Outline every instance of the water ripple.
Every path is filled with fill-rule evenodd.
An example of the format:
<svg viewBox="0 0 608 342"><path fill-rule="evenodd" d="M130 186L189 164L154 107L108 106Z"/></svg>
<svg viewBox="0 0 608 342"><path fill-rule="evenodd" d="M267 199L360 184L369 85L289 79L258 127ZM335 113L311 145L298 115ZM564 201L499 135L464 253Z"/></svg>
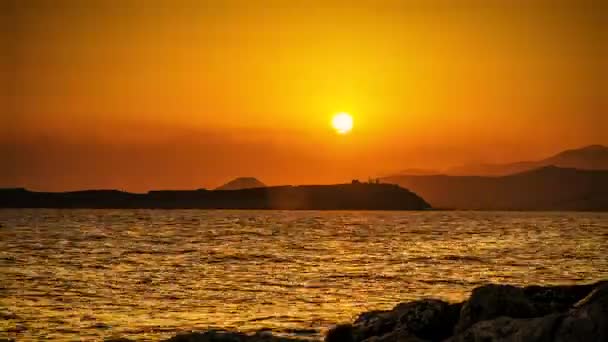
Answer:
<svg viewBox="0 0 608 342"><path fill-rule="evenodd" d="M278 334L317 338L333 323L353 320L361 311L392 308L397 302L432 296L454 301L466 297L471 289L484 283L497 282L520 285L586 282L608 278L608 213L430 212L335 212L152 210L0 210L0 337L21 340L93 340L121 336L151 341L180 331L213 328L251 331L270 330Z"/></svg>

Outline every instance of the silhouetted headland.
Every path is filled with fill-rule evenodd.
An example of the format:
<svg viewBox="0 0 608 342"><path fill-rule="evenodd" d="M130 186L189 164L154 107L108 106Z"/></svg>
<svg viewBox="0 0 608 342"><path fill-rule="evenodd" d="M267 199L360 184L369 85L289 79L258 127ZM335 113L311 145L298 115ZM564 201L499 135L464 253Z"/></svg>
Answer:
<svg viewBox="0 0 608 342"><path fill-rule="evenodd" d="M171 190L151 191L145 194L130 193L114 190L92 190L68 192L33 192L22 188L12 189L0 189L0 207L8 208L144 208L187 209L191 208L208 209L275 209L298 210L417 210L430 209L430 205L418 195L396 185L388 184L371 184L355 182L351 184L288 186L267 187L237 190Z"/></svg>
<svg viewBox="0 0 608 342"><path fill-rule="evenodd" d="M383 178L382 182L397 184L413 191L423 197L435 208L463 209L468 210L563 210L608 211L608 170L584 170L551 166L540 168L511 175L498 177L486 176L413 175L401 175Z"/></svg>

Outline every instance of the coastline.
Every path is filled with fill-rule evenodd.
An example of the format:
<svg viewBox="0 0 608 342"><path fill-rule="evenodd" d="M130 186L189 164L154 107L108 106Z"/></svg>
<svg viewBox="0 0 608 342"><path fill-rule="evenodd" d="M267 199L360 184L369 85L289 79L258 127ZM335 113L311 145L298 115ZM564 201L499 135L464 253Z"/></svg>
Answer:
<svg viewBox="0 0 608 342"><path fill-rule="evenodd" d="M115 190L89 190L69 192L34 192L23 188L7 189L0 189L0 208L59 208L82 209L244 209L311 210L426 210L431 208L430 204L414 193L396 185L386 184L353 183L351 184L283 186L255 188L236 190L156 190L143 194L126 192Z"/></svg>
<svg viewBox="0 0 608 342"><path fill-rule="evenodd" d="M563 341L599 342L608 340L608 279L589 284L577 285L516 287L509 285L490 284L475 288L467 300L457 303L450 303L435 299L425 299L397 304L393 309L363 312L351 323L340 324L329 330L324 339L325 342L419 342L520 341L524 342ZM251 335L239 332L208 330L210 331L183 333L161 341L166 342L283 342L304 341L298 338L275 336L265 330ZM133 340L124 338L106 339L106 342L128 342Z"/></svg>

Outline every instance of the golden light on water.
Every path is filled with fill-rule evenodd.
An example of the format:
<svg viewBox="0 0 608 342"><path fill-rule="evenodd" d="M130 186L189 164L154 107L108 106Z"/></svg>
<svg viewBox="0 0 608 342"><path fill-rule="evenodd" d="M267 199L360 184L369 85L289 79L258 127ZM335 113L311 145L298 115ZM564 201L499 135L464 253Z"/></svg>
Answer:
<svg viewBox="0 0 608 342"><path fill-rule="evenodd" d="M333 117L332 122L332 126L336 131L339 134L346 134L350 132L352 130L353 126L353 119L351 115L347 113L341 112L343 113L338 113Z"/></svg>

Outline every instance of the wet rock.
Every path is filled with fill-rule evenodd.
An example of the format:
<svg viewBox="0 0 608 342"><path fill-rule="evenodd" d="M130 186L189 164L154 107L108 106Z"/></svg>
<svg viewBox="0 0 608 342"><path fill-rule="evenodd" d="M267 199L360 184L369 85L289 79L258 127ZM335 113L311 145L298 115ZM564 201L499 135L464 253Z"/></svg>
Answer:
<svg viewBox="0 0 608 342"><path fill-rule="evenodd" d="M364 312L358 315L359 316L355 319L354 324L359 324L369 320L379 315L385 314L390 312L390 310L374 310L372 311Z"/></svg>
<svg viewBox="0 0 608 342"><path fill-rule="evenodd" d="M556 330L555 339L556 342L576 341L586 341L593 342L608 341L608 284L605 283L595 288L592 293L575 305L575 306L566 316L561 323L560 327Z"/></svg>
<svg viewBox="0 0 608 342"><path fill-rule="evenodd" d="M505 316L513 318L531 318L536 316L537 312L532 302L526 297L523 289L508 285L498 285L492 284L479 287L473 290L470 298L462 307L459 320L455 330L456 332L460 332L464 331L476 323L481 321L493 319L501 316Z"/></svg>
<svg viewBox="0 0 608 342"><path fill-rule="evenodd" d="M550 286L546 287L542 286L528 286L523 289L525 295L533 304L539 316L545 315L553 313L566 311L579 301L585 297L595 288L608 282L599 282L594 284L582 285Z"/></svg>
<svg viewBox="0 0 608 342"><path fill-rule="evenodd" d="M300 329L285 329L280 331L281 333L285 332L284 333L292 335L298 335L302 336L311 335L318 333L318 330L310 328L302 328Z"/></svg>
<svg viewBox="0 0 608 342"><path fill-rule="evenodd" d="M487 285L474 289L469 300L463 303L449 303L435 299L426 299L397 305L391 310L371 311L360 314L353 324L343 324L330 329L325 338L325 342L433 342L437 341L460 342L584 342L601 342L608 341L608 282L604 281L589 285L544 287L538 286L530 286L523 288L505 285ZM269 331L259 331L252 335L237 332L217 331L183 333L166 340L168 342L290 342L303 340L295 338L284 338L275 336ZM301 330L303 335L316 332L312 330Z"/></svg>
<svg viewBox="0 0 608 342"><path fill-rule="evenodd" d="M167 342L288 342L299 341L296 339L283 338L268 334L261 334L249 335L238 332L214 331L208 331L204 332L194 332L177 335L164 341Z"/></svg>
<svg viewBox="0 0 608 342"><path fill-rule="evenodd" d="M562 318L562 314L554 314L548 316L537 318L517 319L509 317L499 317L495 319L482 321L478 322L463 332L446 341L450 342L505 342L509 341L528 342L553 342L553 333Z"/></svg>
<svg viewBox="0 0 608 342"><path fill-rule="evenodd" d="M503 317L477 322L467 329L447 341L452 342L475 342L479 341L488 342L516 341L527 342L599 342L608 341L608 284L598 287L585 298L577 303L568 312L560 312L534 318L521 318Z"/></svg>
<svg viewBox="0 0 608 342"><path fill-rule="evenodd" d="M398 326L402 329L406 329L407 331L420 338L432 341L440 341L452 335L454 326L458 322L460 304L451 304L433 298L409 303L399 304L394 310L398 311L399 319Z"/></svg>
<svg viewBox="0 0 608 342"><path fill-rule="evenodd" d="M397 311L393 310L387 311L375 311L363 314L359 316L352 327L353 333L353 341L362 341L370 337L383 335L393 331L397 327L399 316Z"/></svg>
<svg viewBox="0 0 608 342"><path fill-rule="evenodd" d="M329 330L325 337L324 342L354 342L355 340L353 326L350 324L341 324L343 325L338 325L333 328Z"/></svg>
<svg viewBox="0 0 608 342"><path fill-rule="evenodd" d="M272 336L272 331L269 329L261 329L255 332L255 336L265 337L269 337Z"/></svg>
<svg viewBox="0 0 608 342"><path fill-rule="evenodd" d="M453 329L458 320L461 304L452 304L436 299L426 299L417 301L399 304L391 310L381 311L374 311L363 313L354 321L353 325L341 325L329 331L326 341L336 342L341 341L371 341L373 337L381 341L400 341L406 339L411 340L422 339L432 341L439 341L452 335Z"/></svg>
<svg viewBox="0 0 608 342"><path fill-rule="evenodd" d="M383 335L379 337L375 336L365 340L365 342L428 342L428 340L423 340L416 336L410 331L405 328L397 328L391 332Z"/></svg>

